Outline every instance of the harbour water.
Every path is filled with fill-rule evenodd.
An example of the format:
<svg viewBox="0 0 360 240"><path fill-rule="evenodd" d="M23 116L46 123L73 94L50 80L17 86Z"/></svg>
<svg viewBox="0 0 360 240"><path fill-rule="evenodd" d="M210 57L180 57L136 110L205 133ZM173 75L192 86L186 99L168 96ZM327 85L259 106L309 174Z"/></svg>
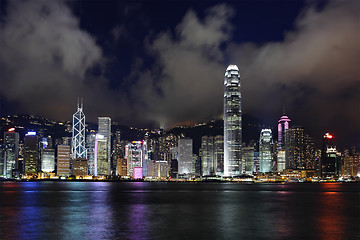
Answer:
<svg viewBox="0 0 360 240"><path fill-rule="evenodd" d="M0 182L0 239L160 239L318 239L322 240L359 239L360 235L360 183L319 183L265 184L214 183L120 182Z"/></svg>

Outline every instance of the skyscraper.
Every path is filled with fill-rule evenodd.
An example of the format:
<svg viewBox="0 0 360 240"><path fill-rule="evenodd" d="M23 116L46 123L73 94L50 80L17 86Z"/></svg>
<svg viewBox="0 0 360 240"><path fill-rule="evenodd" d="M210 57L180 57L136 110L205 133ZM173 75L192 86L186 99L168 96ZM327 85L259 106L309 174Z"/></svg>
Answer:
<svg viewBox="0 0 360 240"><path fill-rule="evenodd" d="M286 153L284 149L278 149L277 156L277 170L278 172L283 171L286 167Z"/></svg>
<svg viewBox="0 0 360 240"><path fill-rule="evenodd" d="M110 159L108 159L108 157L107 138L103 135L98 133L97 135L96 133L95 144L95 153L94 170L94 174L95 176L102 175L109 175L110 173Z"/></svg>
<svg viewBox="0 0 360 240"><path fill-rule="evenodd" d="M249 147L244 147L242 148L243 152L243 158L245 163L244 170L246 174L253 174L254 170L254 158L255 160L254 154L255 150L253 146L247 146Z"/></svg>
<svg viewBox="0 0 360 240"><path fill-rule="evenodd" d="M47 148L45 148L40 150L41 154L41 171L44 172L53 172L55 169L55 149Z"/></svg>
<svg viewBox="0 0 360 240"><path fill-rule="evenodd" d="M145 151L144 147L143 142L139 141L133 141L133 142L126 145L125 150L125 156L127 160L127 168L128 176L134 177L135 171L134 173L135 168L137 168L140 174L140 167L141 169L141 179L144 175L143 174L143 170L145 157Z"/></svg>
<svg viewBox="0 0 360 240"><path fill-rule="evenodd" d="M88 159L84 158L78 158L73 160L73 175L76 175L74 176L82 178L85 177L87 174L88 176Z"/></svg>
<svg viewBox="0 0 360 240"><path fill-rule="evenodd" d="M283 115L278 122L278 149L285 149L285 143L286 137L285 139L286 130L290 128L290 122L291 120L285 115Z"/></svg>
<svg viewBox="0 0 360 240"><path fill-rule="evenodd" d="M193 140L189 138L180 138L178 141L178 174L183 174L181 175L188 174L192 174L193 172L193 149L192 151L193 145Z"/></svg>
<svg viewBox="0 0 360 240"><path fill-rule="evenodd" d="M229 65L225 72L224 85L224 176L233 176L241 174L242 169L241 162L241 158L242 129L241 101L241 92L240 75L238 67L235 65Z"/></svg>
<svg viewBox="0 0 360 240"><path fill-rule="evenodd" d="M345 177L351 177L349 176L356 177L360 172L360 155L354 151L349 155L350 154L345 154L343 161L342 174Z"/></svg>
<svg viewBox="0 0 360 240"><path fill-rule="evenodd" d="M85 137L85 116L83 112L83 103L80 104L79 101L77 107L77 111L73 116L72 137L72 152L71 150L72 155L72 159L81 158L86 158Z"/></svg>
<svg viewBox="0 0 360 240"><path fill-rule="evenodd" d="M210 136L202 136L201 141L200 156L201 160L202 174L203 176L210 175L214 175L216 166L215 162L214 141L214 137Z"/></svg>
<svg viewBox="0 0 360 240"><path fill-rule="evenodd" d="M3 177L4 175L4 159L5 161L4 157L3 144L0 143L0 177Z"/></svg>
<svg viewBox="0 0 360 240"><path fill-rule="evenodd" d="M281 171L285 169L286 167L286 159L285 148L286 142L286 130L290 128L290 122L291 120L285 115L283 115L278 122L278 130L277 157L277 171Z"/></svg>
<svg viewBox="0 0 360 240"><path fill-rule="evenodd" d="M95 133L91 133L86 136L86 146L88 162L88 174L91 175L95 175L95 170L94 166L95 162L95 143L96 135Z"/></svg>
<svg viewBox="0 0 360 240"><path fill-rule="evenodd" d="M5 152L4 159L4 176L7 178L12 178L13 176L12 174L13 170L17 169L18 158L19 146L19 134L13 130L16 130L12 127L9 131L4 133L4 154Z"/></svg>
<svg viewBox="0 0 360 240"><path fill-rule="evenodd" d="M224 173L224 138L222 135L218 135L214 137L214 148L215 154L214 152L215 158L215 167L216 175L223 175Z"/></svg>
<svg viewBox="0 0 360 240"><path fill-rule="evenodd" d="M66 145L58 145L57 148L57 175L62 177L69 176L70 174L70 146Z"/></svg>
<svg viewBox="0 0 360 240"><path fill-rule="evenodd" d="M272 171L272 161L273 163L272 148L273 142L271 129L262 129L260 135L259 146L260 168L260 172L264 172L263 173Z"/></svg>
<svg viewBox="0 0 360 240"><path fill-rule="evenodd" d="M111 118L109 117L98 117L98 134L103 135L106 140L106 149L107 153L106 154L107 160L109 163L110 165L111 157Z"/></svg>
<svg viewBox="0 0 360 240"><path fill-rule="evenodd" d="M293 127L286 130L286 141L285 147L286 153L285 151L286 163L286 169L315 169L315 161L314 142L312 138L308 135L307 135L302 127L293 126Z"/></svg>
<svg viewBox="0 0 360 240"><path fill-rule="evenodd" d="M336 145L335 145L334 141L334 137L330 133L326 133L323 137L323 141L321 154L320 173L322 178L329 178L338 177L341 171L340 159L337 155Z"/></svg>
<svg viewBox="0 0 360 240"><path fill-rule="evenodd" d="M24 168L24 174L29 176L34 175L36 175L39 171L39 160L38 141L38 137L35 132L28 132L25 136L24 140L25 144Z"/></svg>

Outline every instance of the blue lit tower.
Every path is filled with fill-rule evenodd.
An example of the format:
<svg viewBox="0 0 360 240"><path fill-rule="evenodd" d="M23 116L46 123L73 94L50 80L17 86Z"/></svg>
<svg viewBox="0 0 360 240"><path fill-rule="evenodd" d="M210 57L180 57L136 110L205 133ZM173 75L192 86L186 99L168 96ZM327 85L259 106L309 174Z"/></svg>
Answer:
<svg viewBox="0 0 360 240"><path fill-rule="evenodd" d="M242 139L242 128L241 105L241 94L240 75L238 67L235 65L229 65L225 72L224 85L224 176L233 176L238 175L242 173L241 159L242 151L242 145L241 147Z"/></svg>
<svg viewBox="0 0 360 240"><path fill-rule="evenodd" d="M72 151L71 151L73 160L74 159L79 158L86 158L85 137L85 116L83 112L83 103L80 104L78 100L77 111L73 116L73 120L72 139Z"/></svg>

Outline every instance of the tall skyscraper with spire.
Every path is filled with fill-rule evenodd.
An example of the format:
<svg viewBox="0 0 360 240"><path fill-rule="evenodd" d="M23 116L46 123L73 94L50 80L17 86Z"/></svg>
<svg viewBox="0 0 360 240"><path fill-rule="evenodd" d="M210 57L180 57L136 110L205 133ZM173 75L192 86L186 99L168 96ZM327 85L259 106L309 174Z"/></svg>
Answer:
<svg viewBox="0 0 360 240"><path fill-rule="evenodd" d="M286 167L285 145L286 135L285 136L286 130L288 130L290 127L290 121L291 121L285 114L285 109L284 107L283 115L278 122L278 139L277 148L278 146L277 153L277 171L281 171L285 169Z"/></svg>
<svg viewBox="0 0 360 240"><path fill-rule="evenodd" d="M73 120L72 139L72 151L71 151L73 160L74 159L79 158L86 158L85 137L85 116L83 112L83 101L81 98L81 104L78 98L77 111L73 116Z"/></svg>
<svg viewBox="0 0 360 240"><path fill-rule="evenodd" d="M284 113L283 115L278 122L278 149L285 149L285 134L286 130L290 128L290 121L291 121Z"/></svg>
<svg viewBox="0 0 360 240"><path fill-rule="evenodd" d="M235 65L229 65L226 70L225 74L224 83L224 176L234 176L238 175L242 173L242 163L241 159L242 151L242 126L241 103L241 92L240 75L238 67Z"/></svg>

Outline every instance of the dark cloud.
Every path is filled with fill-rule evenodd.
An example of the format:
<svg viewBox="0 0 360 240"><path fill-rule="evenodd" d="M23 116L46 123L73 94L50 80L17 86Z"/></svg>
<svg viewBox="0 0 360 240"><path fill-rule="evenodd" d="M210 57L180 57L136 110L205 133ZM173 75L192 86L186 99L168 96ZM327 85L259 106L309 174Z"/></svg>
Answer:
<svg viewBox="0 0 360 240"><path fill-rule="evenodd" d="M9 1L6 15L0 29L0 50L1 85L0 92L9 102L14 101L19 102L20 107L17 112L29 113L43 115L56 119L69 119L75 109L77 96L82 96L85 100L86 112L91 116L116 114L119 110L114 108L122 97L108 88L109 81L101 75L92 75L92 69L104 67L105 60L101 49L94 38L86 32L80 29L78 19L74 17L67 5L61 1Z"/></svg>
<svg viewBox="0 0 360 240"><path fill-rule="evenodd" d="M143 71L139 71L138 65L134 70L132 79L134 85L132 94L138 96L139 99L143 99L148 111L147 117L157 122L164 127L170 127L177 123L192 123L220 116L222 112L222 100L224 65L224 55L220 45L228 41L231 37L231 26L229 23L229 19L234 12L225 5L219 5L208 10L208 13L205 19L199 19L195 12L190 10L176 28L175 35L170 31L161 33L151 41L148 42L147 47L150 53L154 55L156 62L154 68Z"/></svg>
<svg viewBox="0 0 360 240"><path fill-rule="evenodd" d="M334 131L343 142L359 142L360 131L359 127L360 119L360 95L358 90L360 83L360 1L342 1L330 1L319 10L314 6L310 5L296 20L296 27L294 31L286 33L284 42L272 42L259 46L250 43L244 44L229 44L228 53L232 60L240 65L242 74L244 106L245 111L264 117L269 117L275 121L275 114L279 114L282 105L285 105L288 113L295 123L303 125L319 138L324 131Z"/></svg>
<svg viewBox="0 0 360 240"><path fill-rule="evenodd" d="M293 122L304 126L317 136L327 129L335 131L344 141L359 142L360 102L360 2L355 0L332 0L319 8L310 4L296 19L294 30L285 34L283 41L262 44L234 42L233 34L242 32L232 18L236 13L231 6L218 5L205 11L205 17L200 17L190 9L176 27L160 33L151 33L145 41L146 52L155 60L150 66L144 64L149 62L139 56L133 63L131 74L112 90L104 74L108 61L93 36L80 28L79 21L63 1L9 1L7 12L0 27L0 44L1 96L11 102L17 102L20 111L48 116L57 119L69 119L74 110L77 96L85 96L86 115L93 119L97 116L108 115L124 123L143 124L154 122L159 126L168 127L185 122L192 123L221 117L223 110L223 82L224 72L228 64L237 64L241 70L243 105L243 111L273 123L280 117L284 104ZM124 36L124 26L120 24L111 32L116 41ZM100 69L96 75L94 69Z"/></svg>
<svg viewBox="0 0 360 240"><path fill-rule="evenodd" d="M176 28L175 35L170 32L161 33L147 45L158 61L153 69L138 73L136 92L144 98L150 113L149 117L166 125L188 121L196 122L210 118L214 118L222 114L223 74L227 64L231 62L240 66L243 86L243 107L244 111L275 124L285 106L288 114L293 120L294 124L303 125L318 140L324 131L333 131L345 142L359 142L360 96L358 90L360 79L360 69L357 65L360 61L360 3L356 1L334 1L327 2L321 9L311 3L300 15L295 23L295 30L286 33L283 41L258 45L254 43L237 43L231 40L231 30L236 29L236 23L231 24L230 18L233 13L228 6L222 5L211 8L204 19L200 19L193 11L189 11ZM227 46L226 51L222 51L221 45Z"/></svg>

